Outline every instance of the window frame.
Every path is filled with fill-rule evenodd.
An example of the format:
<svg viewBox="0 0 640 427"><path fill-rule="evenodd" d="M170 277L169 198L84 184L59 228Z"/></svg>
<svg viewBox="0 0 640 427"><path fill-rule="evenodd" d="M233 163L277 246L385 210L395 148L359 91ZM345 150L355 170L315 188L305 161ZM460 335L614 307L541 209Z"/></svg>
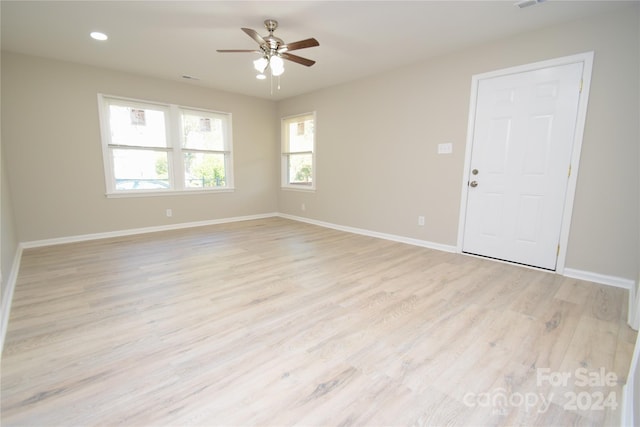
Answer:
<svg viewBox="0 0 640 427"><path fill-rule="evenodd" d="M233 169L233 152L232 117L231 113L200 108L110 95L98 93L98 105L101 135L101 141L106 191L106 197L133 197L156 196L176 194L197 194L227 192L234 192ZM165 113L165 127L166 147L153 147L112 144L110 122L109 108L111 104L131 107L150 108L160 110ZM167 155L167 172L169 184L169 189L143 189L117 190L113 156L111 150L120 148L159 151L165 151ZM221 118L223 125L224 150L218 150L198 149L183 147L184 139L182 112L194 114L200 113ZM183 154L189 152L220 154L224 154L225 186L215 187L187 187L185 178Z"/></svg>
<svg viewBox="0 0 640 427"><path fill-rule="evenodd" d="M304 191L316 191L316 172L317 168L316 161L317 121L317 116L315 111L281 117L281 189ZM289 151L289 131L288 133L287 125L296 119L305 119L310 116L313 121L313 130L312 147L311 151ZM292 155L306 155L311 154L311 181L309 184L303 183L291 183L289 177L290 165L289 161Z"/></svg>

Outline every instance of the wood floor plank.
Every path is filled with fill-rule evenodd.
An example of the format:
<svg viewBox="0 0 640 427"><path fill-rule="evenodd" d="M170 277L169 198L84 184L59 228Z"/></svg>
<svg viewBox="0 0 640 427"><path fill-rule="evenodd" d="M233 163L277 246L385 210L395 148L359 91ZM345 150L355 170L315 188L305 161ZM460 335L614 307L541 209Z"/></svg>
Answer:
<svg viewBox="0 0 640 427"><path fill-rule="evenodd" d="M616 425L620 408L568 408L565 393L611 392L620 400L637 334L625 324L627 298L624 291L531 269L332 230L279 218L257 220L29 249L23 253L2 360L0 421L5 425L133 425L137 426L282 425L336 426L389 425L431 426L436 425ZM617 384L582 386L576 384L576 371L616 373ZM553 384L540 378L540 373L572 376L565 384ZM530 405L517 398L538 398Z"/></svg>

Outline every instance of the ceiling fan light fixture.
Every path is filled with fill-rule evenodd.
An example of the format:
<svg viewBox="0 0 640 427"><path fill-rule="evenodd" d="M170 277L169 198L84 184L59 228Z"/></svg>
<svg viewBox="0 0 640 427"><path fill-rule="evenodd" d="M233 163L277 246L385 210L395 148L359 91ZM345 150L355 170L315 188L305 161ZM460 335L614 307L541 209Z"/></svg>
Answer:
<svg viewBox="0 0 640 427"><path fill-rule="evenodd" d="M261 74L263 74L269 62L266 57L262 57L258 59L254 61L253 60L254 68Z"/></svg>
<svg viewBox="0 0 640 427"><path fill-rule="evenodd" d="M272 55L269 61L271 67L276 68L283 68L284 66L284 62L282 58L276 55Z"/></svg>
<svg viewBox="0 0 640 427"><path fill-rule="evenodd" d="M283 74L284 72L284 61L279 56L275 55L274 55L270 57L269 63L272 74L275 76L279 76Z"/></svg>
<svg viewBox="0 0 640 427"><path fill-rule="evenodd" d="M284 72L284 67L280 67L282 68L272 68L271 71L272 71L272 75L278 77L276 76L281 76Z"/></svg>

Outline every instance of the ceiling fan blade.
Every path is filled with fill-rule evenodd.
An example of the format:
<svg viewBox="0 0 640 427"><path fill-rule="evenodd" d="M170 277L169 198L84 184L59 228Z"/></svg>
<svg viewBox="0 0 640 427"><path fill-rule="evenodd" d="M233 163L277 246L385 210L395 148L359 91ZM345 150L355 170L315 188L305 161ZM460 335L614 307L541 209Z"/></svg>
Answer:
<svg viewBox="0 0 640 427"><path fill-rule="evenodd" d="M255 30L247 28L240 28L255 41L260 45L262 45L266 43L262 36L259 35Z"/></svg>
<svg viewBox="0 0 640 427"><path fill-rule="evenodd" d="M280 56L284 59L285 59L307 66L311 66L315 64L315 61L295 55L287 53L281 53Z"/></svg>
<svg viewBox="0 0 640 427"><path fill-rule="evenodd" d="M319 42L314 38L310 38L308 39L302 40L295 42L286 44L277 50L280 52L284 52L306 48L319 46Z"/></svg>
<svg viewBox="0 0 640 427"><path fill-rule="evenodd" d="M261 53L261 51L257 50L240 50L236 49L226 50L218 49L217 52L224 53Z"/></svg>

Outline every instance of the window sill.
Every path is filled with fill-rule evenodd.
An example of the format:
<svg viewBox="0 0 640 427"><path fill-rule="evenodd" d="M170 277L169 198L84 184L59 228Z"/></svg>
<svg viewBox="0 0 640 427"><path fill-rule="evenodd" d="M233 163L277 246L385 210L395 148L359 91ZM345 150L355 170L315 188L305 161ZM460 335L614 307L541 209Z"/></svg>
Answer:
<svg viewBox="0 0 640 427"><path fill-rule="evenodd" d="M171 196L182 195L196 195L220 193L225 193L234 192L235 188L224 188L222 189L212 189L202 190L198 189L190 190L148 191L128 191L109 193L105 194L107 198L120 198L143 197Z"/></svg>
<svg viewBox="0 0 640 427"><path fill-rule="evenodd" d="M315 187L305 186L281 186L281 190L291 191L306 192L315 192L316 188Z"/></svg>

